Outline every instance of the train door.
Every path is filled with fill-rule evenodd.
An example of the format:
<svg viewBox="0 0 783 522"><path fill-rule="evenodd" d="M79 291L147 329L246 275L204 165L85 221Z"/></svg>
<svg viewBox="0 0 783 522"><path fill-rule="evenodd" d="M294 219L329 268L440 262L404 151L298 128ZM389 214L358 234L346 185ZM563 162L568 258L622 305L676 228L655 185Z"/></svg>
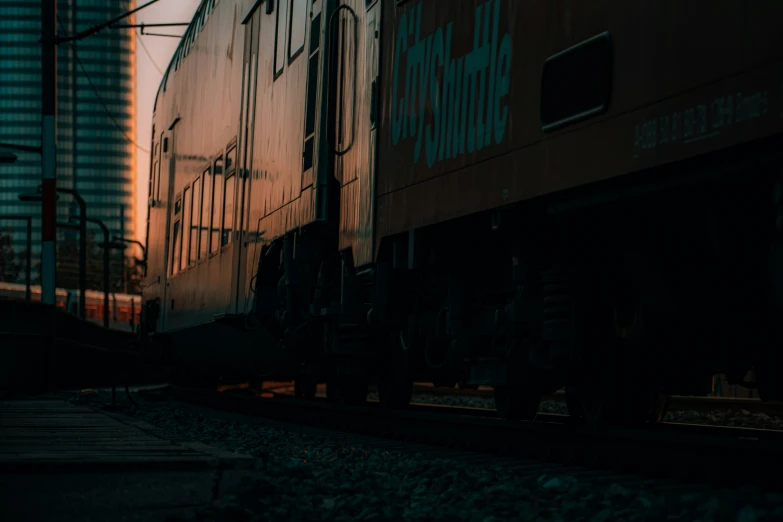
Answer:
<svg viewBox="0 0 783 522"><path fill-rule="evenodd" d="M163 133L158 137L153 126L153 135L148 200L147 232L146 236L147 264L145 268L144 285L142 290L144 302L151 307L145 312L153 315L147 319L155 322L155 329L160 326L156 316L154 303L161 298L161 290L164 275L163 254L165 239L165 208L161 206L160 198L157 193L160 182L160 163L162 155Z"/></svg>
<svg viewBox="0 0 783 522"><path fill-rule="evenodd" d="M359 236L360 240L357 246L358 254L356 258L357 266L372 262L374 257L374 238L376 187L378 124L380 108L380 85L379 72L380 66L381 0L376 0L368 5L366 16L366 33L365 47L366 59L363 73L365 77L365 96L369 101L365 116L368 136L367 157L367 179L360 197L360 215L358 223L362 226Z"/></svg>
<svg viewBox="0 0 783 522"><path fill-rule="evenodd" d="M330 87L335 90L329 101L334 110L330 110L328 137L335 164L335 176L340 185L340 251L352 251L354 265L358 267L373 262L373 248L376 145L379 85L378 79L380 38L381 0L344 0L338 4L329 17L330 57L334 62L330 70Z"/></svg>
<svg viewBox="0 0 783 522"><path fill-rule="evenodd" d="M236 213L236 229L239 233L234 235L237 240L232 248L233 261L232 266L236 267L232 277L232 299L236 313L246 312L246 290L249 280L247 262L248 249L253 247L258 239L253 235L256 231L252 223L248 222L248 215L252 185L253 138L255 125L256 93L259 31L264 10L258 8L245 23L245 33L243 59L242 93L240 115L240 125L238 142L239 156L238 181Z"/></svg>
<svg viewBox="0 0 783 522"><path fill-rule="evenodd" d="M167 328L167 316L171 306L169 294L170 279L172 272L173 237L172 232L175 209L174 200L174 185L176 138L177 131L176 129L177 119L172 124L168 132L163 135L162 140L161 161L159 183L159 197L164 197L162 208L166 208L165 231L165 249L163 249L163 275L161 279L161 295L158 327L160 332L165 332Z"/></svg>

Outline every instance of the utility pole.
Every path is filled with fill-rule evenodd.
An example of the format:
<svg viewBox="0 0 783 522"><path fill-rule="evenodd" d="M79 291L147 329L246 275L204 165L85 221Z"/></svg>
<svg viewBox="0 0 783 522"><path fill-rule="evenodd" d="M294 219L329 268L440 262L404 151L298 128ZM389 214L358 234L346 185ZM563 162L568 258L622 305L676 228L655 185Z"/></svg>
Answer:
<svg viewBox="0 0 783 522"><path fill-rule="evenodd" d="M57 84L56 27L57 11L56 0L42 0L42 118L42 137L41 142L42 164L42 251L41 274L41 302L52 307L49 311L51 315L49 329L46 381L49 389L56 390L59 384L57 379L56 308L56 285L55 281L56 267L56 121Z"/></svg>
<svg viewBox="0 0 783 522"><path fill-rule="evenodd" d="M55 306L56 239L56 106L57 96L56 73L57 68L56 45L56 0L42 0L42 7L42 161L42 249L41 298L43 303Z"/></svg>

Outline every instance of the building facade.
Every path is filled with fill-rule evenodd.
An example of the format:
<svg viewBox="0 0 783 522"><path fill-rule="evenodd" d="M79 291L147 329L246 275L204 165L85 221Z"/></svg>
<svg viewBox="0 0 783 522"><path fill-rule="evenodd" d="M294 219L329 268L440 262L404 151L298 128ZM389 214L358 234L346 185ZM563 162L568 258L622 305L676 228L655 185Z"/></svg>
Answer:
<svg viewBox="0 0 783 522"><path fill-rule="evenodd" d="M74 188L86 202L88 217L102 220L115 236L135 237L135 52L135 33L133 29L106 29L97 34L72 43L59 43L57 52L58 64L57 188ZM0 0L0 143L39 146L41 139L41 0ZM41 158L34 154L16 152L18 159L14 164L0 164L0 215L33 215L33 280L38 278L37 262L40 258L41 228L41 203L19 201L18 194L35 192L41 181ZM134 0L58 0L58 36L72 35L118 16L134 7ZM0 219L0 234L10 234L14 251L23 252L27 235L23 223ZM60 194L58 201L58 223L65 223L78 214L78 207L70 195ZM58 259L58 279L62 270L73 271L77 269L77 259ZM58 228L58 244L75 241L74 232ZM87 228L100 241L100 228L90 223ZM111 253L114 259L123 257L121 251Z"/></svg>

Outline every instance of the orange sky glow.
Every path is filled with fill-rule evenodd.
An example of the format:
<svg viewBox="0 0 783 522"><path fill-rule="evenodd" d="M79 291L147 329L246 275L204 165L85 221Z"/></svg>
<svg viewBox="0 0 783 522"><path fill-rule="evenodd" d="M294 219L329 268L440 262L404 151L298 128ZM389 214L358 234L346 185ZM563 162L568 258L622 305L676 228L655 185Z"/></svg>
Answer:
<svg viewBox="0 0 783 522"><path fill-rule="evenodd" d="M140 36L137 29L136 62L137 113L136 128L136 143L148 150L151 142L151 132L152 112L156 93L164 72L179 42L180 39L145 35ZM155 4L139 12L136 17L136 23L168 23L189 22L201 0L161 0ZM145 241L150 158L148 153L138 150L136 162L136 235L139 240ZM162 27L148 30L155 33L180 34L184 32L185 27Z"/></svg>

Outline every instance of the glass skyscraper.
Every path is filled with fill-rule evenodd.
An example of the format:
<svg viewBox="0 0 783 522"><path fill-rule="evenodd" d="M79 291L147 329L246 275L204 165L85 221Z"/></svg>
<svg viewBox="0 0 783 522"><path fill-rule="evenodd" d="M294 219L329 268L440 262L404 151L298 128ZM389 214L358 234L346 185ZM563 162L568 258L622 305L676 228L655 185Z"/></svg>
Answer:
<svg viewBox="0 0 783 522"><path fill-rule="evenodd" d="M100 33L72 43L59 43L58 48L57 188L75 188L86 202L88 217L102 220L114 235L134 238L135 188L135 75L135 33L133 29L104 29ZM0 0L0 143L36 146L41 144L41 0ZM18 158L14 164L0 164L0 215L33 215L33 260L40 260L41 222L41 203L18 201L19 193L34 192L41 181L41 158L34 154L15 152ZM58 0L58 36L72 35L118 16L134 7L134 0ZM22 223L0 219L0 234L12 235L14 249L21 252L25 246L25 229ZM58 222L67 222L71 216L78 215L78 208L70 195L60 194L58 202ZM67 240L74 233L58 229L58 242ZM101 238L98 227L90 223L87 228Z"/></svg>

